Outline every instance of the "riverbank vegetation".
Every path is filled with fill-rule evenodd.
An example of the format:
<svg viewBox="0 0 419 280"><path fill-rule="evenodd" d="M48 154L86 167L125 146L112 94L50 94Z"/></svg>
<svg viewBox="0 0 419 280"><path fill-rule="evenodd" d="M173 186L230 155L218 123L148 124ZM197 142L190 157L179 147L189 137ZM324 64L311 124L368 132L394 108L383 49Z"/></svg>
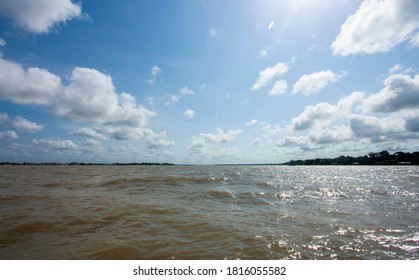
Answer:
<svg viewBox="0 0 419 280"><path fill-rule="evenodd" d="M341 156L334 158L321 158L301 160L292 160L288 162L284 163L284 165L419 165L419 152L415 152L411 153L407 152L398 152L391 154L387 151L381 151L383 152L374 153L372 152L367 155L357 157L345 156Z"/></svg>

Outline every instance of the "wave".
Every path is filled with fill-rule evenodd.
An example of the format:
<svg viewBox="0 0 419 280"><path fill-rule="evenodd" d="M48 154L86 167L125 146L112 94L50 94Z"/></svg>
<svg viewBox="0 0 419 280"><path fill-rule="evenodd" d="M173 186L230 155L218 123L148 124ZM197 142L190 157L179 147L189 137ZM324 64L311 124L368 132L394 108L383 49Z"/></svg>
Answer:
<svg viewBox="0 0 419 280"><path fill-rule="evenodd" d="M128 178L124 178L112 179L101 184L102 186L107 187L111 187L116 186L120 187L136 185L161 184L171 185L190 184L199 184L215 182L224 182L229 179L225 177L199 177L177 176L150 176L148 177Z"/></svg>
<svg viewBox="0 0 419 280"><path fill-rule="evenodd" d="M208 193L212 198L216 198L218 199L223 198L227 198L231 199L235 198L234 193L230 191L218 190L209 190Z"/></svg>

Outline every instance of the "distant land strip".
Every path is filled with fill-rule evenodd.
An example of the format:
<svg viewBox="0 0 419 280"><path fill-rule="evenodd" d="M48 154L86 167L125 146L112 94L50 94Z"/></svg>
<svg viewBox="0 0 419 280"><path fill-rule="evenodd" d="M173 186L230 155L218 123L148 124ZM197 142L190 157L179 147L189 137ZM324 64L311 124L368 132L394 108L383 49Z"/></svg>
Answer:
<svg viewBox="0 0 419 280"><path fill-rule="evenodd" d="M249 163L239 164L233 163L235 164L214 164L218 166L257 165L335 165L419 165L419 152L396 152L391 154L387 151L382 151L377 153L371 152L367 155L355 157L342 155L335 158L320 158L300 160L293 160L283 163L261 163L255 164ZM128 163L82 163L78 162L62 163L47 162L41 163L31 163L25 162L21 163L11 162L0 162L0 165L118 165L122 166L145 165L156 165L160 166L179 165L189 166L195 164L178 164L163 162L165 163L136 162Z"/></svg>
<svg viewBox="0 0 419 280"><path fill-rule="evenodd" d="M139 163L135 162L131 163L118 163L120 162L114 163L81 163L77 162L65 163L56 163L52 162L36 163L31 163L25 162L21 163L11 162L0 162L0 165L118 165L125 166L130 165L128 166L137 165L175 165L172 163L155 163L143 162Z"/></svg>
<svg viewBox="0 0 419 280"><path fill-rule="evenodd" d="M372 152L367 155L357 157L345 156L341 156L334 158L321 158L301 160L292 160L282 164L285 165L419 165L419 152L415 152L411 153L407 152L398 152L391 154L387 151L381 151L383 152L374 153Z"/></svg>

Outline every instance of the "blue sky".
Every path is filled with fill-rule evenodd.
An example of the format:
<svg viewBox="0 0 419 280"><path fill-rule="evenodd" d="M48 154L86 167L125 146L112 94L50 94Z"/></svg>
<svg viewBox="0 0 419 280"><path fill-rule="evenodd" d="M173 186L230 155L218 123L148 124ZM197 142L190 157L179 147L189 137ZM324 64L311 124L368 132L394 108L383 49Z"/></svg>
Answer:
<svg viewBox="0 0 419 280"><path fill-rule="evenodd" d="M270 163L307 158L365 154L385 150L391 151L419 151L419 2L415 0L330 0L262 1L251 0L211 1L199 0L180 1L38 0L0 0L0 161L33 162L121 162L226 163Z"/></svg>

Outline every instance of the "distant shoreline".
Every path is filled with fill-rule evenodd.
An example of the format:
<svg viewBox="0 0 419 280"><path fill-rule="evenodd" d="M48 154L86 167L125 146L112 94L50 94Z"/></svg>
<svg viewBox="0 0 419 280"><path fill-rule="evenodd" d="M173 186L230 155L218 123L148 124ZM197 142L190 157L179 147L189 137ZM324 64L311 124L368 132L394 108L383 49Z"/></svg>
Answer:
<svg viewBox="0 0 419 280"><path fill-rule="evenodd" d="M208 165L221 166L272 166L287 165L291 166L300 165L400 165L419 165L419 152L398 152L391 154L386 151L375 153L372 152L367 155L357 157L347 156L341 156L334 158L320 158L300 160L293 160L283 163L241 163L208 164ZM143 162L121 163L118 162L114 163L82 163L78 162L62 163L47 162L41 163L31 163L25 162L21 163L11 162L0 162L0 165L69 165L90 166L94 165L113 166L186 166L201 165L199 164L177 164L164 162L164 163Z"/></svg>
<svg viewBox="0 0 419 280"><path fill-rule="evenodd" d="M47 165L50 166L59 165L63 165L78 166L76 165L83 166L92 166L96 165L111 166L128 166L145 165L149 166L150 165L156 165L163 166L174 165L176 164L170 163L149 163L145 162L139 163L81 163L77 162L65 163L56 163L52 162L50 163L46 162L42 163L29 163L25 162L21 163L11 162L0 162L0 165L20 165L43 166Z"/></svg>
<svg viewBox="0 0 419 280"><path fill-rule="evenodd" d="M407 152L398 152L391 154L385 150L381 152L375 153L372 152L367 155L357 157L345 156L341 156L334 158L321 158L301 160L292 160L282 164L285 165L350 165L419 165L419 152L415 152L411 153Z"/></svg>

